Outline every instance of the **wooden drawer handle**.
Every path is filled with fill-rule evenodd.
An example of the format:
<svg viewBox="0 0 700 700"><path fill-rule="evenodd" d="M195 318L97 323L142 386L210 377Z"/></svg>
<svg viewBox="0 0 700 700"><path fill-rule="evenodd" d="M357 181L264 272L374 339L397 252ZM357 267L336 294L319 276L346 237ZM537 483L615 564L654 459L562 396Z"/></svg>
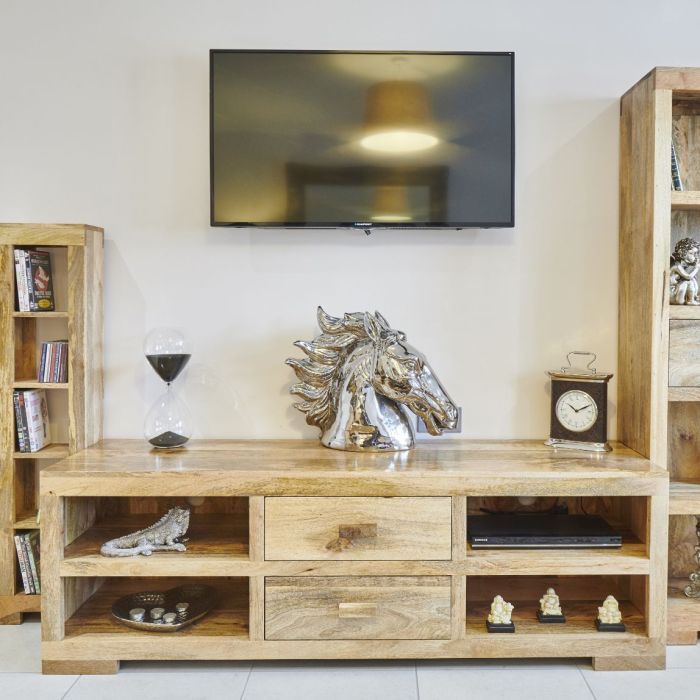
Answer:
<svg viewBox="0 0 700 700"><path fill-rule="evenodd" d="M376 617L377 613L377 603L347 602L347 603L338 603L338 618L369 618Z"/></svg>
<svg viewBox="0 0 700 700"><path fill-rule="evenodd" d="M376 539L377 535L377 523L365 523L363 524L342 524L338 526L338 537L333 539L326 545L326 549L333 551L339 552L349 548L358 540Z"/></svg>

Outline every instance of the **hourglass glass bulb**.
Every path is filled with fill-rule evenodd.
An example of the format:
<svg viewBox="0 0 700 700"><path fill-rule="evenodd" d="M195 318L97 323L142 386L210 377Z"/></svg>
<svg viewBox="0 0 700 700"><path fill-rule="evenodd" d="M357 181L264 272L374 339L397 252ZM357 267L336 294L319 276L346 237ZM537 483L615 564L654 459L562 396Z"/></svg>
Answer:
<svg viewBox="0 0 700 700"><path fill-rule="evenodd" d="M182 333L178 329L162 327L154 329L148 333L144 342L144 352L149 363L163 381L169 384L178 376L187 364L191 356L189 345Z"/></svg>

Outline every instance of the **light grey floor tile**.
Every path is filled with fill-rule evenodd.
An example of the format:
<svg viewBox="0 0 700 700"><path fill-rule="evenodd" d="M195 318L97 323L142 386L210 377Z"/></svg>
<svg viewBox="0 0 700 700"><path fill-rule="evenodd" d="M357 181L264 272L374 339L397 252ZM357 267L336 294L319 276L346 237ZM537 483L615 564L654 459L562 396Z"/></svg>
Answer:
<svg viewBox="0 0 700 700"><path fill-rule="evenodd" d="M6 700L61 700L78 678L78 676L43 676L37 673L3 673L0 677L0 698Z"/></svg>
<svg viewBox="0 0 700 700"><path fill-rule="evenodd" d="M497 697L501 700L560 700L564 697L568 700L589 700L593 697L580 671L574 666L567 668L551 668L544 673L541 669L528 670L522 667L510 669L470 669L426 668L419 665L417 674L420 700L492 700Z"/></svg>
<svg viewBox="0 0 700 700"><path fill-rule="evenodd" d="M581 671L597 700L621 700L621 698L634 698L634 700L680 700L697 697L700 686L700 669L672 669L663 671L633 671L609 672Z"/></svg>
<svg viewBox="0 0 700 700"><path fill-rule="evenodd" d="M254 664L244 695L245 700L417 700L415 667L411 664L397 666L392 663L361 664L270 664Z"/></svg>
<svg viewBox="0 0 700 700"><path fill-rule="evenodd" d="M41 634L40 618L37 616L27 617L22 625L0 625L0 673L12 672L17 673L32 672L39 673L41 669L41 652L40 648Z"/></svg>
<svg viewBox="0 0 700 700"><path fill-rule="evenodd" d="M240 700L244 688L249 674L249 670L234 670L215 672L183 672L180 666L176 666L167 674L162 672L146 673L123 673L107 676L82 676L66 696L66 700L210 700L222 698L229 700Z"/></svg>
<svg viewBox="0 0 700 700"><path fill-rule="evenodd" d="M694 645L672 646L667 647L667 668L693 668L700 669L700 645L696 644Z"/></svg>

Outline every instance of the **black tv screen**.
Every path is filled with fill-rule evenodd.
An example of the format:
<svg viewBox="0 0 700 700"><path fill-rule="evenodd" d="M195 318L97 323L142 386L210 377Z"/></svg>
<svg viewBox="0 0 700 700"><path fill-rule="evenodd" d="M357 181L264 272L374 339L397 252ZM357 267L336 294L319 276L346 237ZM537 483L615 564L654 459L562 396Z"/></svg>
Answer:
<svg viewBox="0 0 700 700"><path fill-rule="evenodd" d="M306 227L410 227L443 228L513 227L514 137L514 53L452 53L211 50L210 59L211 224L217 226Z"/></svg>

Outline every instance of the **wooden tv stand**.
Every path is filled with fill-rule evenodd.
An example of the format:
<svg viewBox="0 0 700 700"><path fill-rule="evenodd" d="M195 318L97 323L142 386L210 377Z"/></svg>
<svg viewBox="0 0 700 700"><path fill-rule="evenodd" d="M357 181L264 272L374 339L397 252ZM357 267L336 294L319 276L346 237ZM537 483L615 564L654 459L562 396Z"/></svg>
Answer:
<svg viewBox="0 0 700 700"><path fill-rule="evenodd" d="M420 444L413 452L384 454L338 452L311 441L200 441L170 452L150 450L141 440L107 440L47 468L41 474L43 605L43 669L45 673L115 673L121 660L356 659L518 657L592 657L595 669L664 668L665 658L668 473L618 443L609 455L550 449L538 442L438 441ZM514 496L540 496L532 510L566 504L570 512L599 512L624 533L621 550L473 551L466 543L467 516L484 510L521 508ZM219 604L209 615L180 633L157 634L133 630L110 618L111 602L128 591L161 589L193 579L210 582L220 590ZM206 499L193 507L187 552L125 558L103 558L98 547L106 540L153 522L168 506L185 503L188 497ZM491 598L499 593L514 604L515 634L488 634L484 625ZM597 608L609 592L619 598L627 632L599 634L594 627ZM556 587L567 619L566 624L539 624L535 616L539 599L549 585Z"/></svg>

